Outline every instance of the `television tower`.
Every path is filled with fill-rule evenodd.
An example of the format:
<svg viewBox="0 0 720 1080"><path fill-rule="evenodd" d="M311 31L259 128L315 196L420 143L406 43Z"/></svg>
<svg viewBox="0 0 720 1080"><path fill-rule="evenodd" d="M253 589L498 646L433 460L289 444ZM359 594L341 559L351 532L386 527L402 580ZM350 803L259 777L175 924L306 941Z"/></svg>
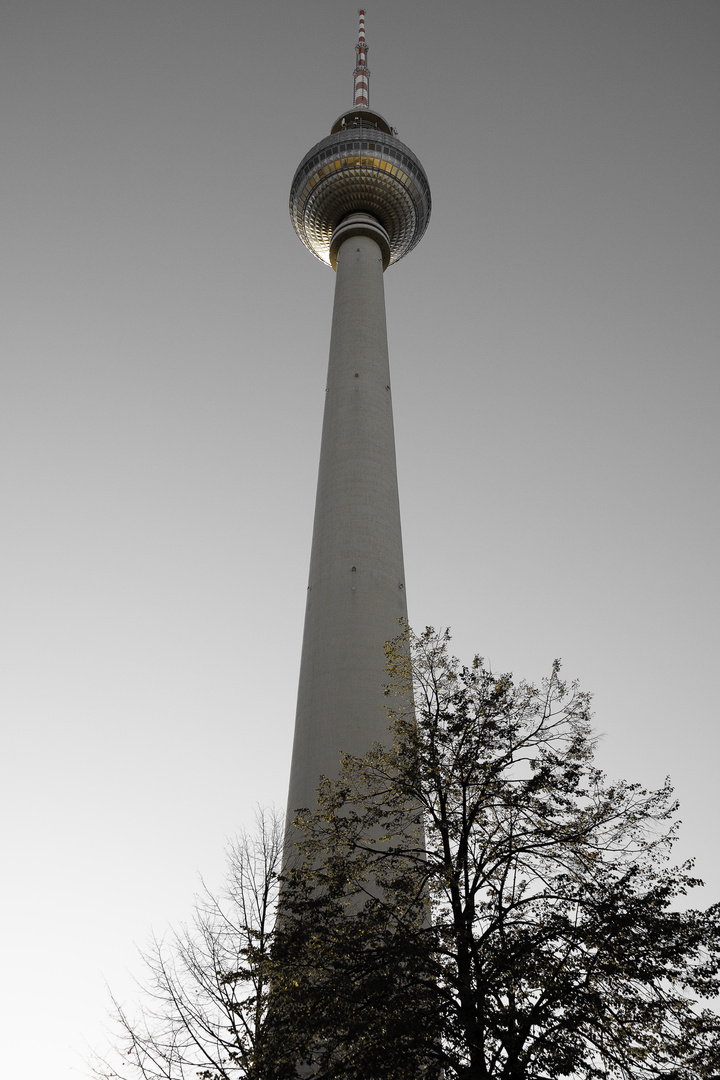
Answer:
<svg viewBox="0 0 720 1080"><path fill-rule="evenodd" d="M299 808L314 806L319 775L337 776L341 752L362 756L374 742L387 741L388 720L382 686L386 680L383 644L399 634L398 621L407 617L387 342L383 272L414 248L426 230L432 206L428 182L420 162L381 115L370 109L364 13L361 9L354 76L353 106L336 120L329 135L312 147L302 160L291 183L290 212L295 231L311 253L336 271L328 372L288 804L289 818Z"/></svg>

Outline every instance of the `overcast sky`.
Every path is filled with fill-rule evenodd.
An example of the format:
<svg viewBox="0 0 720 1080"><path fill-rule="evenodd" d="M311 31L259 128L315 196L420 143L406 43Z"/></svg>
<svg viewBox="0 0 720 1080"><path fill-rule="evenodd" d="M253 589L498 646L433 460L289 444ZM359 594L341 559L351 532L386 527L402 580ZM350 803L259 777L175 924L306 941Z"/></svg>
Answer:
<svg viewBox="0 0 720 1080"><path fill-rule="evenodd" d="M107 982L130 1002L137 946L189 915L199 875L219 884L226 842L262 804L285 802L303 620L334 278L294 237L286 207L294 168L351 102L358 4L324 0L3 0L0 11L3 244L0 330L3 553L0 585L3 842L2 1072L26 1080L82 1077L87 1046L101 1046ZM657 785L670 772L683 807L681 858L696 852L707 904L720 896L717 787L720 511L718 507L720 300L719 3L709 0L493 0L443 3L367 0L370 100L425 164L435 201L430 226L419 248L385 275L408 596L412 624L451 625L458 655L484 654L495 669L538 680L560 656L566 673L594 692L601 762L610 774Z"/></svg>

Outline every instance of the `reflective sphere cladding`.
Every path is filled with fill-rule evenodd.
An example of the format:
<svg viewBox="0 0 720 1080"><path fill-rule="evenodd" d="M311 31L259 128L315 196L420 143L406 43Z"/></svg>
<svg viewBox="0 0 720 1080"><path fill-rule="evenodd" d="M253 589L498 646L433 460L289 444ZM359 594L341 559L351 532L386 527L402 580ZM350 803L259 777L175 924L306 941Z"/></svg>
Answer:
<svg viewBox="0 0 720 1080"><path fill-rule="evenodd" d="M415 155L394 135L364 125L337 131L318 143L305 155L294 176L290 197L290 213L295 230L306 247L320 260L329 264L330 241L334 228L350 213L361 211L373 215L388 233L391 251L390 263L396 262L416 246L426 230L431 210L430 189L424 169Z"/></svg>

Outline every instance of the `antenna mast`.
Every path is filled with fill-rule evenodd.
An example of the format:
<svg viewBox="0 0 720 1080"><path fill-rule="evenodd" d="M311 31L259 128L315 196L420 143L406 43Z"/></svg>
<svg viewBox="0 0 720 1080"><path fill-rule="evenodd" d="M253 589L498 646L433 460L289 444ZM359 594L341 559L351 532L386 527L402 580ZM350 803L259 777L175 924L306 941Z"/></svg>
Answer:
<svg viewBox="0 0 720 1080"><path fill-rule="evenodd" d="M356 67L354 71L354 97L353 106L369 108L369 77L370 73L367 67L367 55L368 49L365 38L364 9L359 9L359 35L358 42L355 48L356 54Z"/></svg>

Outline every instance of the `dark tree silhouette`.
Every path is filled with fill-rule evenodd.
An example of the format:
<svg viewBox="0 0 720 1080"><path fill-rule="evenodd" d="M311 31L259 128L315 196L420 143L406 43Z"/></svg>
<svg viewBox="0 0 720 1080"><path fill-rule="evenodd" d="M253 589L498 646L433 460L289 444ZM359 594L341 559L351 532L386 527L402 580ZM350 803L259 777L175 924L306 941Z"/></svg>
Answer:
<svg viewBox="0 0 720 1080"><path fill-rule="evenodd" d="M265 1057L269 989L267 965L268 951L276 915L278 880L282 855L282 819L273 812L259 812L256 833L242 833L230 850L226 889L217 896L207 890L197 899L192 925L155 942L143 956L145 977L141 984L141 1007L135 1011L114 1000L114 1018L118 1029L115 1054L95 1068L95 1076L118 1080L251 1080L270 1075Z"/></svg>
<svg viewBox="0 0 720 1080"><path fill-rule="evenodd" d="M448 636L428 630L418 638L408 634L388 647L393 745L375 748L363 759L345 758L340 780L321 782L318 809L298 814L283 890L283 914L273 947L276 1055L286 1038L300 1062L320 1078L409 1080L424 1073L459 1080L660 1080L706 1080L720 1072L720 1018L697 1001L718 995L720 952L720 909L678 910L687 892L699 884L690 864L674 867L668 861L676 831L676 807L669 784L654 792L624 781L612 783L594 766L588 695L561 680L559 663L540 688L492 674L479 658L464 667L448 651ZM407 707L410 683L414 686L415 711Z"/></svg>
<svg viewBox="0 0 720 1080"><path fill-rule="evenodd" d="M219 898L207 893L197 902L193 926L156 943L145 956L146 978L139 1012L115 1002L119 1053L95 1075L124 1080L293 1080L301 1075L328 1080L532 1080L717 1080L720 1069L720 1017L699 1003L720 991L720 907L688 909L685 895L699 884L690 865L671 865L677 810L669 783L655 792L624 781L612 783L594 766L588 695L562 681L558 663L540 688L492 674L478 657L467 667L450 655L448 636L428 630L418 638L408 631L388 647L390 740L361 758L344 758L339 779L320 782L317 807L299 812L283 852L280 822L274 816L261 816L257 836L243 835L231 852L228 886Z"/></svg>

